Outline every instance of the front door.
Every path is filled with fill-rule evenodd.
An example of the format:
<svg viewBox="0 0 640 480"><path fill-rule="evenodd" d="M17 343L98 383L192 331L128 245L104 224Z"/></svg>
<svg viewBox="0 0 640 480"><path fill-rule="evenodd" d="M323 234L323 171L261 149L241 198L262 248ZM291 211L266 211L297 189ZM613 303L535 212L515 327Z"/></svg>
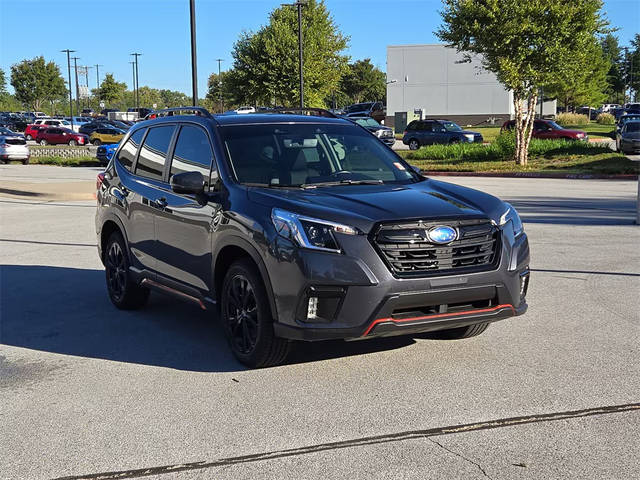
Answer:
<svg viewBox="0 0 640 480"><path fill-rule="evenodd" d="M157 256L157 270L159 274L170 279L197 289L205 294L211 289L212 257L212 236L217 227L221 205L212 201L206 196L199 197L189 194L178 194L173 192L167 182L165 193L167 206L156 213ZM218 175L208 134L202 127L194 124L182 126L178 134L168 173L168 182L174 174L195 171L201 172L205 180L205 193L216 187Z"/></svg>

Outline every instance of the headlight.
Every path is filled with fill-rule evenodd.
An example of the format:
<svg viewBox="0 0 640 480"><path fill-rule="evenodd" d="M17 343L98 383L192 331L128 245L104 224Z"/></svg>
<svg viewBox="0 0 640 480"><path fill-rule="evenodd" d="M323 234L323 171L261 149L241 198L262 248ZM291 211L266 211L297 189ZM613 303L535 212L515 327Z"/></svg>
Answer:
<svg viewBox="0 0 640 480"><path fill-rule="evenodd" d="M384 130L377 130L373 133L378 137L379 137L379 138L383 136L384 132Z"/></svg>
<svg viewBox="0 0 640 480"><path fill-rule="evenodd" d="M336 252L340 252L340 247L334 235L335 232L350 235L357 235L358 233L356 229L352 227L318 219L301 216L300 215L276 208L272 210L272 221L278 234L285 238L295 241L300 247L318 250Z"/></svg>
<svg viewBox="0 0 640 480"><path fill-rule="evenodd" d="M474 134L464 134L465 138L466 137L468 141L473 142L475 137Z"/></svg>
<svg viewBox="0 0 640 480"><path fill-rule="evenodd" d="M501 228L511 221L514 232L514 236L520 235L524 230L523 225L519 216L517 212L513 206L506 202L504 202L507 208L505 212L500 218L499 226L500 224Z"/></svg>

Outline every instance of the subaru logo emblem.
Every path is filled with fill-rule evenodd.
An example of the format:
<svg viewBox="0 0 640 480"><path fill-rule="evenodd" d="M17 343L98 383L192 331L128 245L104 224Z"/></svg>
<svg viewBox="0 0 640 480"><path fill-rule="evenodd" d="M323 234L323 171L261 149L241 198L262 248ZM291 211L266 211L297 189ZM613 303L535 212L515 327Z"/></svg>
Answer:
<svg viewBox="0 0 640 480"><path fill-rule="evenodd" d="M456 240L457 236L458 236L457 231L455 228L448 226L435 226L427 231L427 236L429 240L433 243L438 244L446 244Z"/></svg>

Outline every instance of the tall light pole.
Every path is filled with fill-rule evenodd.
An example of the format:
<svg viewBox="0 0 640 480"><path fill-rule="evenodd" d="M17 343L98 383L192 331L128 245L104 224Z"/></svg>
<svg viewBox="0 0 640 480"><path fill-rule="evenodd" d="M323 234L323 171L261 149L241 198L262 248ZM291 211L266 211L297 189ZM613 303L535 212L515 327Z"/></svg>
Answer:
<svg viewBox="0 0 640 480"><path fill-rule="evenodd" d="M300 103L300 109L304 108L304 90L303 67L303 45L302 22L302 7L307 5L307 0L298 0L292 4L281 4L284 6L293 6L297 7L298 23L298 35L299 57L299 85L300 93L299 97Z"/></svg>
<svg viewBox="0 0 640 480"><path fill-rule="evenodd" d="M71 57L74 61L75 78L76 96L76 114L80 113L79 112L79 88L77 65L77 60L81 58L79 57Z"/></svg>
<svg viewBox="0 0 640 480"><path fill-rule="evenodd" d="M222 83L221 76L221 62L224 60L219 58L215 60L218 62L218 84L219 94L220 110L221 114L224 111L223 108Z"/></svg>
<svg viewBox="0 0 640 480"><path fill-rule="evenodd" d="M96 64L95 63L96 73L96 81L98 94L98 98L99 102L101 100L100 89L100 83L99 78L100 80L99 73L99 67L104 65Z"/></svg>
<svg viewBox="0 0 640 480"><path fill-rule="evenodd" d="M139 86L138 65L138 57L142 55L141 53L134 53L130 54L135 57L135 77L134 81L135 85L135 98L136 108L139 108Z"/></svg>
<svg viewBox="0 0 640 480"><path fill-rule="evenodd" d="M131 61L129 62L132 66L132 82L133 88L132 86L133 96L133 100L135 104L136 88L136 78L135 61Z"/></svg>
<svg viewBox="0 0 640 480"><path fill-rule="evenodd" d="M84 66L85 82L87 90L87 95L85 105L87 108L89 105L89 69L94 68L91 66Z"/></svg>
<svg viewBox="0 0 640 480"><path fill-rule="evenodd" d="M67 49L60 51L67 54L68 72L68 76L69 98L69 110L71 121L71 125L73 129L73 113L72 90L71 81L70 58L70 53L75 53L75 51Z"/></svg>
<svg viewBox="0 0 640 480"><path fill-rule="evenodd" d="M197 79L197 69L196 46L196 36L195 13L195 0L190 0L190 25L191 47L191 59L192 81L192 93L193 101L192 99L193 106L198 106Z"/></svg>

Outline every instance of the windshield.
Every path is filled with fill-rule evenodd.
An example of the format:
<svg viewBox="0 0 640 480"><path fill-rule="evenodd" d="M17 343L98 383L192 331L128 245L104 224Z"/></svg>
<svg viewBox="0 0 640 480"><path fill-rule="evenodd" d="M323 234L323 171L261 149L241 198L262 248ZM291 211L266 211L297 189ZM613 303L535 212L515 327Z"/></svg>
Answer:
<svg viewBox="0 0 640 480"><path fill-rule="evenodd" d="M61 122L60 120L61 124L66 125L70 125L70 122L66 120L61 120Z"/></svg>
<svg viewBox="0 0 640 480"><path fill-rule="evenodd" d="M636 120L640 120L640 115L633 115L631 116L625 116L621 117L621 120L623 124L629 121Z"/></svg>
<svg viewBox="0 0 640 480"><path fill-rule="evenodd" d="M242 125L226 126L221 129L231 166L239 182L245 184L272 186L300 186L313 188L322 184L345 185L356 183L410 183L422 179L403 161L374 137L354 125L312 124L267 124L263 125Z"/></svg>
<svg viewBox="0 0 640 480"><path fill-rule="evenodd" d="M452 122L441 122L441 123L445 128L448 131L462 131L462 128L456 124Z"/></svg>
<svg viewBox="0 0 640 480"><path fill-rule="evenodd" d="M362 126L367 127L380 127L380 125L377 121L372 118L360 118L355 120L355 122Z"/></svg>
<svg viewBox="0 0 640 480"><path fill-rule="evenodd" d="M348 107L347 106L346 112L349 113L364 111L368 111L372 105L371 103L363 103L359 104L355 104Z"/></svg>
<svg viewBox="0 0 640 480"><path fill-rule="evenodd" d="M558 130L563 130L563 127L562 127L554 121L548 120L547 122L546 120L546 124L553 129Z"/></svg>
<svg viewBox="0 0 640 480"><path fill-rule="evenodd" d="M639 132L640 130L640 122L636 122L638 121L634 122L630 122L625 126L626 130L626 132Z"/></svg>

